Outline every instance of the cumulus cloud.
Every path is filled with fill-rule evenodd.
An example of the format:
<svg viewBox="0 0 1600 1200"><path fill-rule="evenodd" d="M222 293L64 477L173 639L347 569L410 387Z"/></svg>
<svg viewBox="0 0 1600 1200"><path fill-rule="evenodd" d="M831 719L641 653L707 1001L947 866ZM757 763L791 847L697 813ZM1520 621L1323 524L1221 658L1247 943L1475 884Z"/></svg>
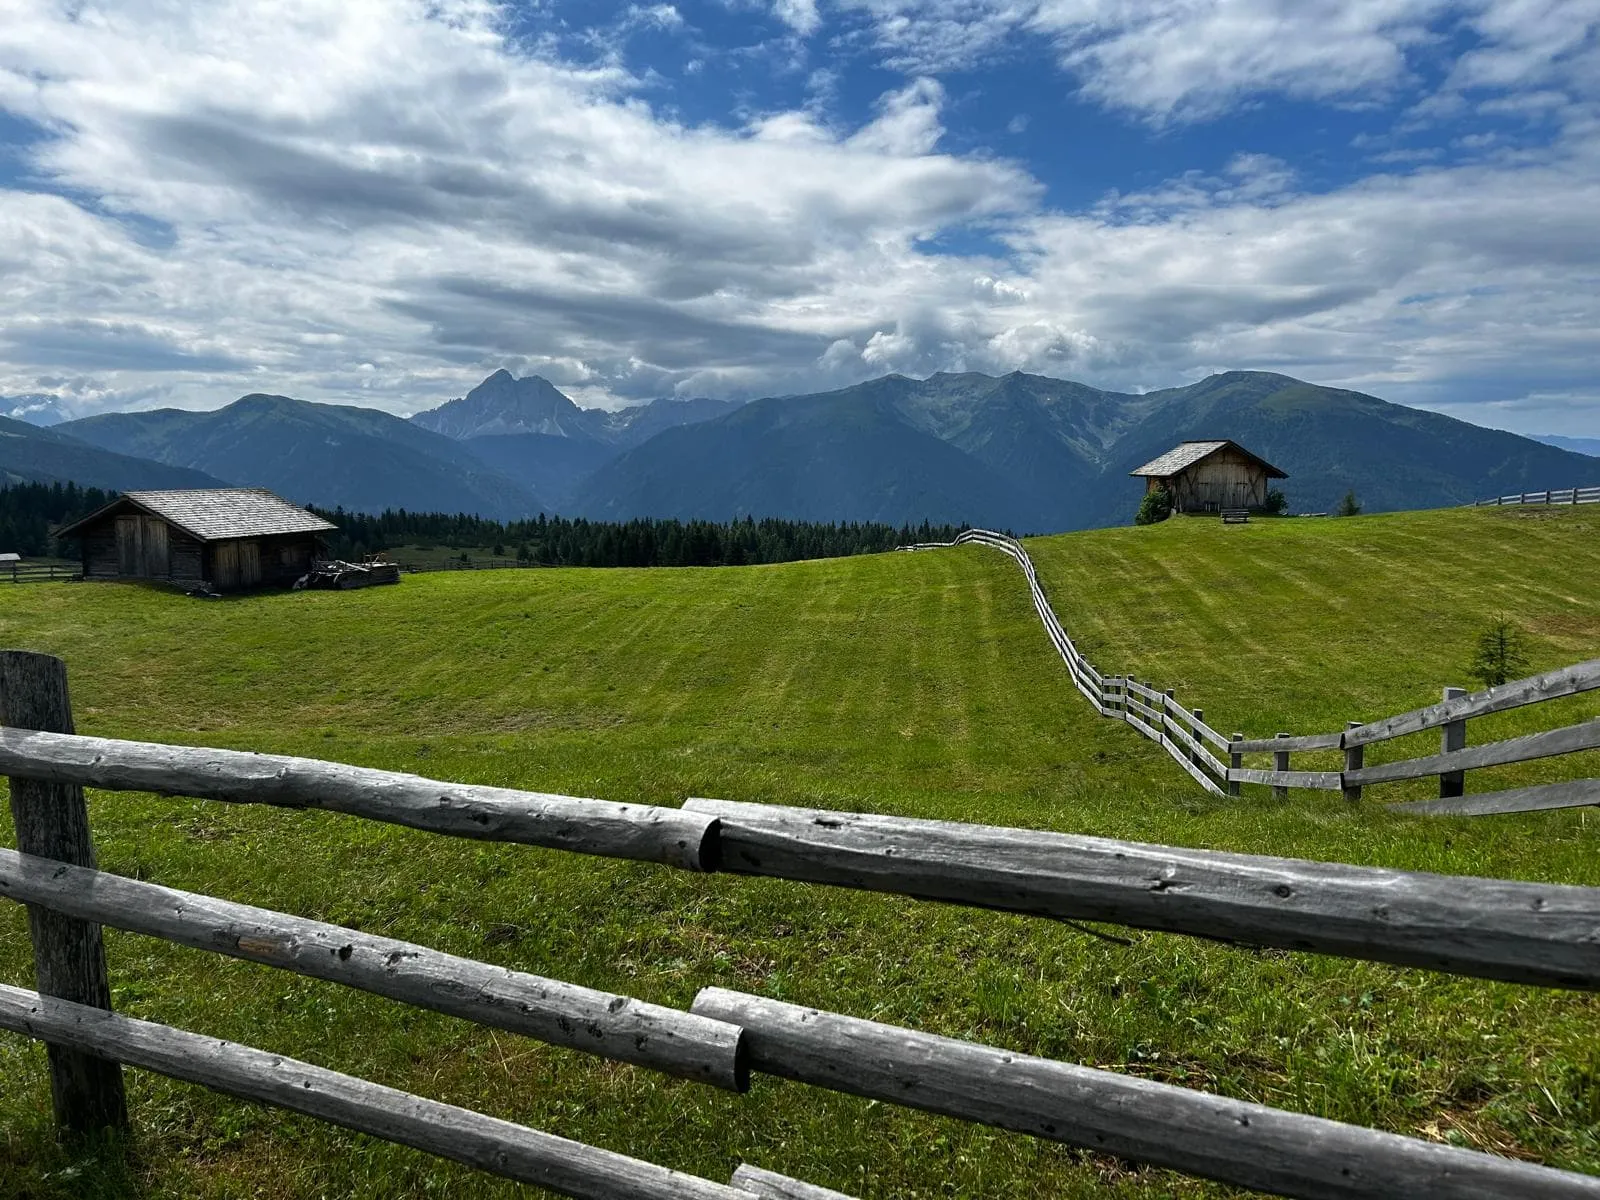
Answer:
<svg viewBox="0 0 1600 1200"><path fill-rule="evenodd" d="M0 191L0 394L69 390L80 410L127 404L215 405L255 389L411 411L459 394L495 367L547 374L586 402L610 404L664 394L762 395L838 385L887 371L1030 369L1122 388L1171 385L1215 367L1259 366L1436 405L1589 394L1600 341L1590 310L1600 266L1600 147L1578 64L1593 49L1551 4L1522 0L1533 17L1521 33L1477 32L1512 57L1465 64L1451 86L1464 104L1546 95L1562 129L1540 154L1492 154L1472 166L1413 165L1323 194L1308 190L1287 163L1245 150L1214 172L1189 174L1074 214L1047 210L1040 185L1015 162L945 149L945 88L923 72L886 91L865 123L842 129L808 108L763 113L738 127L684 123L659 110L618 60L582 68L514 38L494 5L413 0L256 0L192 7L134 0L109 8L13 0L0 30L0 109L38 124L23 181ZM980 48L1018 33L1048 37L1101 102L1160 120L1191 118L1263 86L1346 99L1401 78L1409 44L1439 5L1410 0L1296 4L1302 24L1272 0L991 5L946 3L948 22L976 21ZM1262 55L1257 17L1283 32L1285 61L1323 82L1297 83ZM1237 43L1219 63L1190 61L1203 37ZM635 19L671 28L675 7L639 5ZM787 5L792 29L819 18L813 6ZM874 19L913 10L881 0Z"/></svg>
<svg viewBox="0 0 1600 1200"><path fill-rule="evenodd" d="M773 0L772 9L774 15L796 33L802 36L810 36L821 26L821 18L818 11L816 0Z"/></svg>

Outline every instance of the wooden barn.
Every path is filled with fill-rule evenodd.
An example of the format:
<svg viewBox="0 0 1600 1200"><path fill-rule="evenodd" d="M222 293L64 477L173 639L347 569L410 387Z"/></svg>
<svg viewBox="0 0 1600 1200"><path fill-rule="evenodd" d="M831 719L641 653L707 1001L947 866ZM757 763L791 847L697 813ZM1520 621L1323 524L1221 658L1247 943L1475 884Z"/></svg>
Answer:
<svg viewBox="0 0 1600 1200"><path fill-rule="evenodd" d="M1164 487L1172 493L1174 513L1212 513L1228 510L1258 510L1264 508L1271 480L1288 478L1286 473L1230 440L1185 441L1183 443L1129 474L1146 479L1147 493Z"/></svg>
<svg viewBox="0 0 1600 1200"><path fill-rule="evenodd" d="M151 579L228 591L267 586L291 586L325 550L322 534L337 527L261 488L128 491L101 509L58 531L57 537L80 539L83 574L85 580Z"/></svg>

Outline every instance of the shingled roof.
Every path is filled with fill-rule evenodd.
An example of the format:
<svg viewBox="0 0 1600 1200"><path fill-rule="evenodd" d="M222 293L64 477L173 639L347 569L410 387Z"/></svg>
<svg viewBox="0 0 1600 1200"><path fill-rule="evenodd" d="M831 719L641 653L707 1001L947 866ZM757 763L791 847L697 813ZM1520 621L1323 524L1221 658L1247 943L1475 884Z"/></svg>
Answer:
<svg viewBox="0 0 1600 1200"><path fill-rule="evenodd" d="M1170 478L1221 449L1230 446L1262 466L1270 478L1288 478L1287 474L1231 440L1230 439L1186 441L1139 468L1130 472L1130 476L1143 477Z"/></svg>
<svg viewBox="0 0 1600 1200"><path fill-rule="evenodd" d="M58 531L57 537L77 536L83 527L126 504L163 520L204 542L298 533L316 533L334 530L338 527L262 488L226 488L220 489L130 490L96 512Z"/></svg>

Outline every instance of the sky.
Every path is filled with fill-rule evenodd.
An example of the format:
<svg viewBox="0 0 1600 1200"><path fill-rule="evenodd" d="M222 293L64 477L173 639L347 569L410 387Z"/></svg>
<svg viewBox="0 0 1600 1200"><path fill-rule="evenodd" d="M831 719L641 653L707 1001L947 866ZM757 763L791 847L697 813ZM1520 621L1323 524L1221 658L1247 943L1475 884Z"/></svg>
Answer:
<svg viewBox="0 0 1600 1200"><path fill-rule="evenodd" d="M757 397L824 390L892 372L1024 370L1129 392L1181 385L1227 369L1271 370L1521 432L1600 436L1600 0L718 0L678 4L373 0L0 0L0 395L51 394L72 414L157 407L211 408L256 391L412 413L460 395L497 368L547 377L582 404L612 407L663 396Z"/></svg>

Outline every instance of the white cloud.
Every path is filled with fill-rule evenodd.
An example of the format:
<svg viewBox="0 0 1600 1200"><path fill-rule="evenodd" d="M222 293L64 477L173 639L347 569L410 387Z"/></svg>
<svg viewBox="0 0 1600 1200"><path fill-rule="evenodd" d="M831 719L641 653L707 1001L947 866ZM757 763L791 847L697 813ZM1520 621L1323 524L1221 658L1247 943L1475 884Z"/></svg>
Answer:
<svg viewBox="0 0 1600 1200"><path fill-rule="evenodd" d="M1600 79L1600 14L1582 0L1137 0L844 0L867 21L867 38L887 66L913 74L935 74L984 64L1023 36L1045 39L1086 98L1157 124L1213 119L1241 104L1273 96L1368 107L1419 81L1416 60L1435 54L1458 32L1472 34L1479 43L1458 57L1441 93L1448 98L1469 89L1522 89L1540 81L1573 84Z"/></svg>
<svg viewBox="0 0 1600 1200"><path fill-rule="evenodd" d="M413 410L461 393L493 368L543 372L589 403L672 393L766 394L842 384L885 371L1029 369L1124 388L1171 385L1216 366L1267 368L1435 405L1590 395L1600 342L1591 311L1600 272L1600 134L1583 125L1571 32L1524 39L1565 55L1527 86L1561 96L1562 132L1551 151L1384 175L1321 196L1305 190L1288 164L1244 151L1216 175L1194 174L1076 215L1042 210L1040 186L1014 163L942 152L944 89L922 76L888 92L865 127L839 130L805 110L767 113L737 131L667 119L619 66L582 70L508 41L493 7L362 0L268 0L190 7L131 1L78 16L47 0L14 0L0 32L0 106L53 130L29 168L79 200L46 191L0 190L0 394L61 391L81 410L124 404L218 405L252 389ZM1146 49L1151 58L1108 102L1154 116L1198 113L1245 90L1260 38L1241 27L1227 63L1202 69L1178 52L1186 34L1219 37L1249 13L1288 11L1261 1L1126 6L1053 4L1051 26L1090 73ZM1307 5L1307 29L1285 25L1287 62L1384 87L1426 4ZM966 230L987 234L1003 251L933 254L929 239ZM1517 420L1579 434L1570 412L1511 406ZM1046 28L1044 9L990 9L1007 28ZM1462 77L1458 89L1475 104L1505 96Z"/></svg>
<svg viewBox="0 0 1600 1200"><path fill-rule="evenodd" d="M773 0L772 7L773 14L796 33L803 37L813 35L821 25L816 0Z"/></svg>

